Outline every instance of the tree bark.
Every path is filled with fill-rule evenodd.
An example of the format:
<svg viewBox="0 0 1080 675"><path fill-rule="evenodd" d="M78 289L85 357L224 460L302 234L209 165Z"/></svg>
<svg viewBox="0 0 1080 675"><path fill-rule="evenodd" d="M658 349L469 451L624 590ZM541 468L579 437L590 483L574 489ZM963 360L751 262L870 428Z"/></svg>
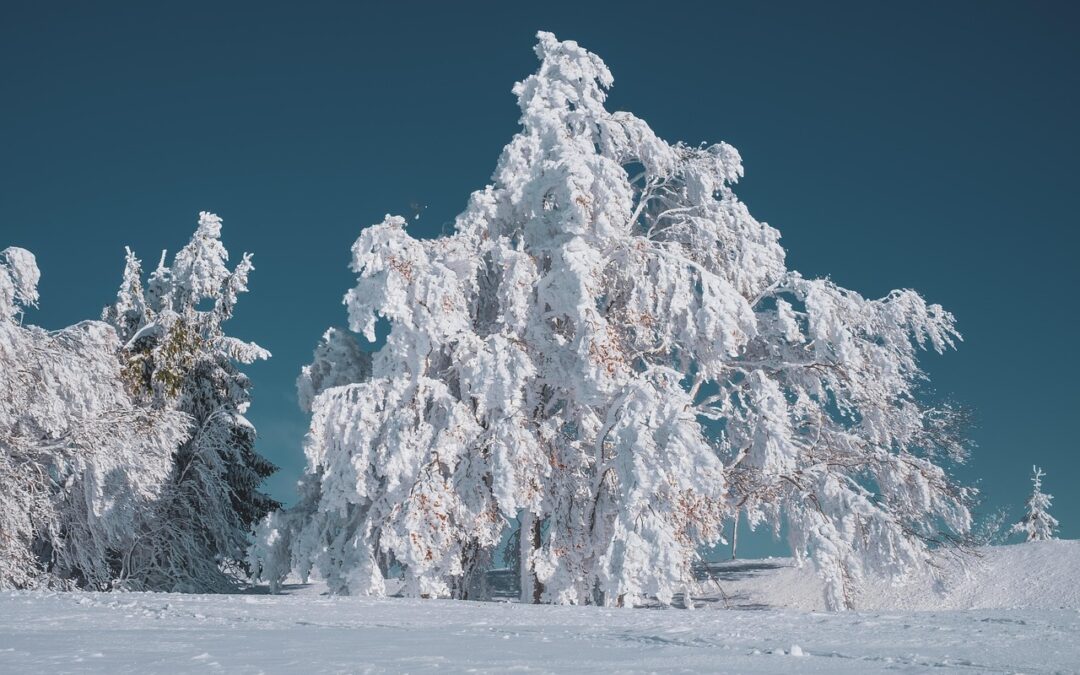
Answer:
<svg viewBox="0 0 1080 675"><path fill-rule="evenodd" d="M732 544L732 560L736 559L738 535L738 528L740 512L737 509L733 523Z"/></svg>
<svg viewBox="0 0 1080 675"><path fill-rule="evenodd" d="M521 519L520 543L519 556L520 600L524 603L540 604L543 591L543 584L537 578L532 562L532 554L541 547L541 521L530 512L526 512Z"/></svg>

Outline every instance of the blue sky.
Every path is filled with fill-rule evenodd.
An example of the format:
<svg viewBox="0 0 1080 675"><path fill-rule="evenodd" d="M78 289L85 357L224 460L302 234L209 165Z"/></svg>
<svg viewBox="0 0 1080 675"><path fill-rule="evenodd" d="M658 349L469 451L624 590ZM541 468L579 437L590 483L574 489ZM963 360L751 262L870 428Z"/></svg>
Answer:
<svg viewBox="0 0 1080 675"><path fill-rule="evenodd" d="M183 246L203 209L224 217L224 239L231 252L254 251L256 268L231 329L235 335L256 340L275 353L272 361L249 368L256 390L250 416L261 433L260 450L283 468L269 483L275 495L288 501L304 462L300 445L307 421L296 405L293 381L325 327L346 321L340 299L350 285L349 246L363 227L417 203L427 206L410 228L424 237L444 232L472 190L484 186L518 119L510 86L534 70L533 35L540 28L579 42L604 58L616 77L609 106L637 113L668 141L729 141L743 154L747 176L736 190L757 217L781 229L792 267L874 296L911 286L955 313L966 341L953 353L924 360L937 391L976 408L978 449L961 475L980 484L990 508L1009 505L1018 517L1033 461L1044 466L1064 537L1080 537L1080 494L1072 491L1078 466L1073 430L1080 368L1076 347L1078 128L1080 93L1080 11L1074 3L951 2L947 3L666 3L635 7L628 3L380 3L5 3L0 20L0 242L34 250L42 267L41 306L27 320L52 328L95 316L114 295L129 244L151 265L161 250Z"/></svg>

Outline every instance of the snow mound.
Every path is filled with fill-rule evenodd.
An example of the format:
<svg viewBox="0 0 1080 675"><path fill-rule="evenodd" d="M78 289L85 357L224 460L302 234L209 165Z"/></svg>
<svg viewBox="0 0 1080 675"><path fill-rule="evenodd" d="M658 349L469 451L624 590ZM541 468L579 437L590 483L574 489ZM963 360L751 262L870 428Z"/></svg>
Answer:
<svg viewBox="0 0 1080 675"><path fill-rule="evenodd" d="M1006 546L984 547L966 561L947 559L941 561L939 578L918 577L881 582L869 581L855 591L855 608L861 610L1044 609L1080 609L1080 540L1053 540ZM809 610L824 610L823 585L812 566L797 567L790 558L734 561L710 565L704 572L706 587L715 589L705 600L735 608L785 608Z"/></svg>

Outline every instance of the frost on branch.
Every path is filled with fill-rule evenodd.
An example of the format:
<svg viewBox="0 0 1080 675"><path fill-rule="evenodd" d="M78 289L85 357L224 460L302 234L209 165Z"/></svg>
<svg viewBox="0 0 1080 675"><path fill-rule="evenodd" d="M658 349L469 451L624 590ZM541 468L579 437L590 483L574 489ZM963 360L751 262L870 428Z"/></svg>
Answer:
<svg viewBox="0 0 1080 675"><path fill-rule="evenodd" d="M1009 529L1010 534L1023 534L1026 542L1054 539L1054 535L1058 528L1059 523L1049 512L1053 496L1042 491L1042 479L1045 474L1040 468L1032 466L1032 476L1033 490L1026 504L1026 512L1023 518Z"/></svg>
<svg viewBox="0 0 1080 675"><path fill-rule="evenodd" d="M302 409L310 414L312 404L316 396L323 391L330 388L364 381L370 377L371 369L371 358L370 353L363 351L355 338L345 330L330 327L324 334L315 352L312 364L303 367L302 372L297 381L298 399Z"/></svg>
<svg viewBox="0 0 1080 675"><path fill-rule="evenodd" d="M171 591L227 591L246 576L244 557L251 527L279 505L260 491L260 485L276 468L255 451L256 431L244 414L250 404L250 381L237 366L270 357L265 349L225 334L223 325L233 314L238 296L247 290L248 277L254 266L247 253L233 269L228 268L228 253L221 241L221 218L203 211L192 239L167 266L165 253L143 289L141 263L128 249L122 282L115 303L106 309L102 317L116 328L124 344L120 355L129 389L149 410L174 410L191 417L194 427L191 437L176 448L170 473L153 508L158 525L144 534L132 551L129 587Z"/></svg>
<svg viewBox="0 0 1080 675"><path fill-rule="evenodd" d="M345 335L328 335L300 380L300 396L312 412L301 504L264 522L251 561L273 581L292 570L318 570L336 592L383 594L387 575L400 575L409 594L474 597L501 540L515 542L523 600L632 606L696 589L691 567L702 550L718 542L724 521L744 511L752 524L787 525L796 555L813 560L826 578L832 607L850 605L851 586L867 570L900 571L924 564L942 533L961 533L968 527L967 492L955 485L938 460L962 460L964 445L954 432L959 415L921 403L918 349L946 350L957 338L951 315L908 290L877 300L787 270L777 231L755 219L732 191L743 171L739 153L726 143L698 147L664 142L638 117L604 108L612 77L602 60L575 44L539 33L539 71L515 86L523 127L502 152L490 185L472 194L451 235L432 240L413 239L403 218L391 216L363 232L351 250L358 284L346 295L350 329L372 342L378 320L388 321L390 331L367 371L333 345Z"/></svg>
<svg viewBox="0 0 1080 675"><path fill-rule="evenodd" d="M44 586L106 588L128 574L129 552L147 526L150 507L169 471L172 450L187 437L187 418L178 412L143 410L127 393L115 355L119 342L111 326L91 320L54 332L14 322L14 302L24 307L36 302L39 274L32 253L11 247L0 253L0 388L0 548L0 588Z"/></svg>
<svg viewBox="0 0 1080 675"><path fill-rule="evenodd" d="M8 319L24 308L36 305L38 299L37 286L40 276L34 255L25 249L10 246L0 253L0 319Z"/></svg>

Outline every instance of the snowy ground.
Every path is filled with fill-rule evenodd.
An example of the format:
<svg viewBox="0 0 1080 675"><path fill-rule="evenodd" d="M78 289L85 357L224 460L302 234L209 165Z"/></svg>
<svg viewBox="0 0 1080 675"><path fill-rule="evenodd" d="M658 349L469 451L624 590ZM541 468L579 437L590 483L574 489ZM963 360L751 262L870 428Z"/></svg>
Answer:
<svg viewBox="0 0 1080 675"><path fill-rule="evenodd" d="M701 603L698 610L663 609L613 610L591 607L539 607L514 604L326 597L310 586L284 595L189 596L158 594L72 594L13 592L0 594L0 672L166 672L220 670L231 672L427 672L437 670L593 672L675 670L751 673L799 671L824 673L921 672L941 669L974 672L1080 672L1080 541L991 549L978 570L937 597L910 589L873 595L878 609L832 614L799 608L810 601L810 591L778 591L778 582L810 587L812 579L778 561L741 562L715 570L731 610L723 610L724 599ZM947 610L881 608L890 598L904 607L929 605L932 597ZM769 606L784 597L790 607Z"/></svg>

